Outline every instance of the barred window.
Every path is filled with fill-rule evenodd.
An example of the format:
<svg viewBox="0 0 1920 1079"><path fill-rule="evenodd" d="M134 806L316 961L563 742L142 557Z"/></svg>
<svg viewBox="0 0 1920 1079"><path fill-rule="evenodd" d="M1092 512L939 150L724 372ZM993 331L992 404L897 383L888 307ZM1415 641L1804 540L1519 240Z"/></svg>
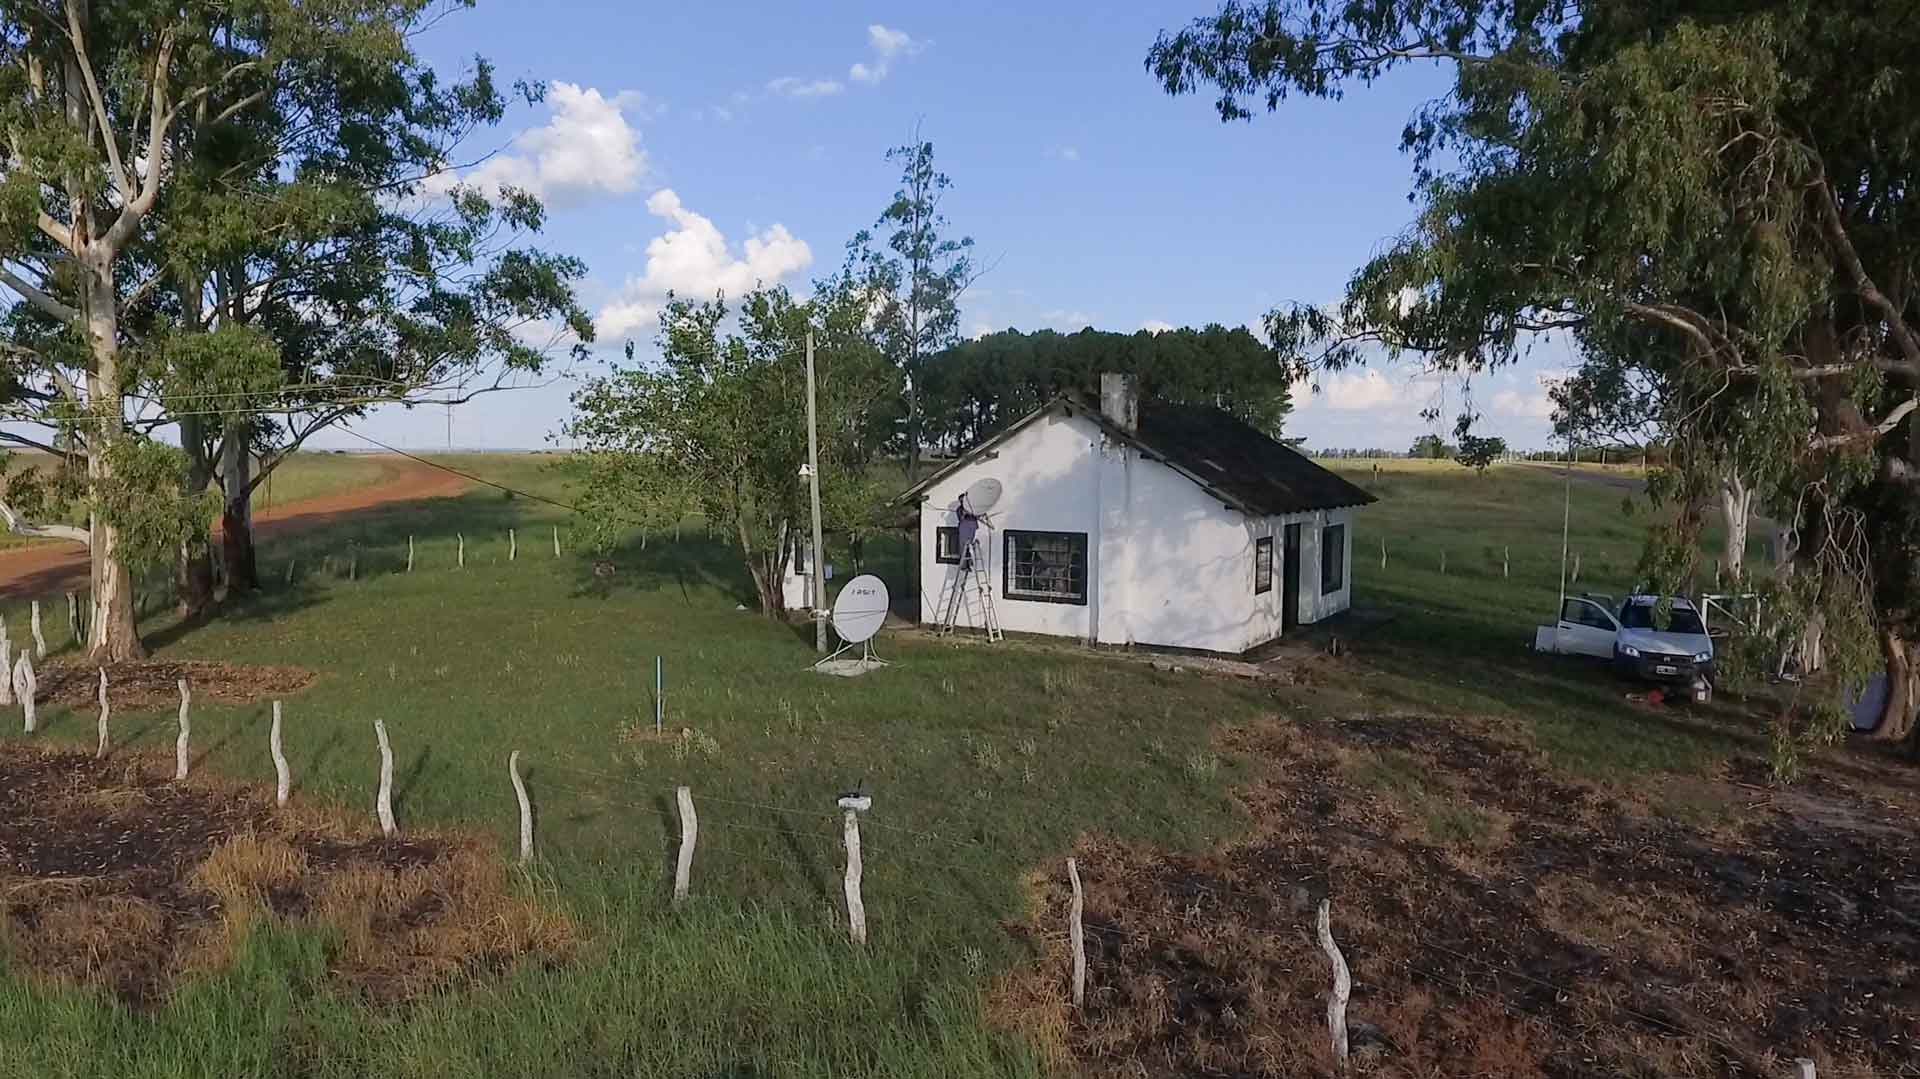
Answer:
<svg viewBox="0 0 1920 1079"><path fill-rule="evenodd" d="M1087 601L1087 534L1081 533L1045 532L1009 530L1004 533L1005 547L1003 592L1006 598L1085 605Z"/></svg>
<svg viewBox="0 0 1920 1079"><path fill-rule="evenodd" d="M1254 590L1257 595L1271 592L1273 583L1273 539L1270 535L1256 538L1254 553Z"/></svg>
<svg viewBox="0 0 1920 1079"><path fill-rule="evenodd" d="M959 564L960 557L957 526L936 526L935 561L940 564Z"/></svg>

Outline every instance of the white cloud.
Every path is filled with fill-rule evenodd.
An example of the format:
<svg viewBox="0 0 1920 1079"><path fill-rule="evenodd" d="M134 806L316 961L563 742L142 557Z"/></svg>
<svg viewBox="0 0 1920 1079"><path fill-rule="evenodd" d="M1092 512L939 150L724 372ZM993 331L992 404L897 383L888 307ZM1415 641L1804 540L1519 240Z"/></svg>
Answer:
<svg viewBox="0 0 1920 1079"><path fill-rule="evenodd" d="M1529 390L1508 389L1497 392L1492 399L1492 409L1495 415L1522 419L1551 420L1554 410L1554 404L1549 394L1549 389L1557 380L1544 376L1538 376L1534 387Z"/></svg>
<svg viewBox="0 0 1920 1079"><path fill-rule="evenodd" d="M768 91L778 95L799 98L811 98L835 95L841 92L844 88L840 82L830 79L815 79L809 80L791 76L783 76L769 81L766 86Z"/></svg>
<svg viewBox="0 0 1920 1079"><path fill-rule="evenodd" d="M1062 160L1070 162L1076 162L1080 160L1081 156L1080 150L1074 146L1063 146L1058 148L1054 151L1055 155Z"/></svg>
<svg viewBox="0 0 1920 1079"><path fill-rule="evenodd" d="M601 308L596 319L597 330L606 337L620 337L655 322L670 292L702 299L720 291L734 296L762 283L772 284L809 266L812 258L809 247L778 223L747 237L736 252L712 220L685 207L674 190L661 189L646 200L649 212L670 222L675 227L647 243L645 273L628 278L616 298Z"/></svg>
<svg viewBox="0 0 1920 1079"><path fill-rule="evenodd" d="M887 77L895 60L916 54L924 49L926 43L915 39L905 32L889 28L880 24L871 24L867 29L869 45L873 54L872 62L856 62L849 69L849 77L855 81L875 84Z"/></svg>
<svg viewBox="0 0 1920 1079"><path fill-rule="evenodd" d="M1158 319L1149 319L1141 322L1140 329L1149 332L1156 334L1171 331L1176 328L1172 323Z"/></svg>
<svg viewBox="0 0 1920 1079"><path fill-rule="evenodd" d="M427 182L428 194L443 194L457 182L495 191L503 185L523 188L553 203L575 202L594 193L619 194L634 190L651 169L638 132L627 121L626 110L641 116L657 116L663 107L635 90L607 97L595 88L557 81L550 90L547 102L551 115L547 123L521 132L508 148L457 178L448 173Z"/></svg>
<svg viewBox="0 0 1920 1079"><path fill-rule="evenodd" d="M1069 332L1091 327L1096 316L1077 310L1055 309L1041 313L1040 318L1044 323Z"/></svg>
<svg viewBox="0 0 1920 1079"><path fill-rule="evenodd" d="M1413 383L1390 380L1378 370L1370 369L1336 374L1322 383L1320 396L1330 408L1342 411L1367 411L1411 402L1415 389Z"/></svg>

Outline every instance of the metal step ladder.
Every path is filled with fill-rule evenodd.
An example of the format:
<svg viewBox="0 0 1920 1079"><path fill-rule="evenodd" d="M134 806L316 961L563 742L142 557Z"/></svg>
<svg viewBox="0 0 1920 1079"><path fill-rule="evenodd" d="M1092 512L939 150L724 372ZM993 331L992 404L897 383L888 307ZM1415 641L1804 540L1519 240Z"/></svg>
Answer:
<svg viewBox="0 0 1920 1079"><path fill-rule="evenodd" d="M983 627L988 642L1000 642L1003 636L993 602L987 564L977 538L970 542L943 588L942 615L936 634L944 636L954 633L964 613L967 625Z"/></svg>

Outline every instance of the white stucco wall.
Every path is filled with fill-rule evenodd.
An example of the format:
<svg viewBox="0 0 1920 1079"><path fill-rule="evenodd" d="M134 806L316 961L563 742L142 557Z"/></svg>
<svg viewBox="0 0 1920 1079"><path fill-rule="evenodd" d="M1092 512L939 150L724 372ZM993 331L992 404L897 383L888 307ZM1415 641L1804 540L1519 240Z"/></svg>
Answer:
<svg viewBox="0 0 1920 1079"><path fill-rule="evenodd" d="M1238 653L1272 636L1256 620L1253 586L1253 543L1266 522L1228 508L1187 477L1130 449L1111 445L1100 457L1102 519L1105 523L1097 612L1100 643L1156 645Z"/></svg>
<svg viewBox="0 0 1920 1079"><path fill-rule="evenodd" d="M1090 576L1096 572L1098 534L1095 473L1090 464L1101 436L1098 427L1087 421L1054 413L1040 418L994 448L997 456L972 462L928 488L921 509L921 619L936 624L944 614L938 601L957 567L936 562L936 527L954 526L953 504L976 480L991 477L1005 485L1002 498L992 511L994 528L980 530L996 612L1003 630L1084 638L1090 638L1092 595L1087 605L1005 599L1003 595L1004 530L1009 529L1087 533ZM957 624L979 628L963 616Z"/></svg>
<svg viewBox="0 0 1920 1079"><path fill-rule="evenodd" d="M1346 609L1351 592L1351 560L1345 588L1323 596L1320 591L1321 528L1329 521L1348 524L1347 544L1352 542L1351 509L1273 518L1252 517L1227 507L1186 476L1123 445L1110 443L1098 426L1083 418L1054 413L1038 420L994 448L995 456L973 462L930 486L921 505L921 620L932 624L942 619L942 593L957 568L936 561L936 528L955 525L952 504L973 482L990 476L1004 484L1004 494L992 511L993 529L981 529L995 610L1003 630L1074 637L1115 645L1137 644L1239 653L1282 635L1284 582L1282 525L1298 520L1301 527L1299 622L1305 625ZM1086 605L1018 599L1003 594L1004 532L1009 529L1087 534L1089 592ZM1269 593L1254 594L1255 539L1268 535L1274 538L1274 583ZM963 613L959 624L978 629Z"/></svg>
<svg viewBox="0 0 1920 1079"><path fill-rule="evenodd" d="M1352 546L1354 528L1352 507L1285 517L1284 522L1301 522L1301 570L1299 623L1311 624L1350 608L1353 580ZM1322 592L1322 566L1321 555L1325 528L1330 525L1345 525L1343 558L1345 563L1342 587L1332 592Z"/></svg>

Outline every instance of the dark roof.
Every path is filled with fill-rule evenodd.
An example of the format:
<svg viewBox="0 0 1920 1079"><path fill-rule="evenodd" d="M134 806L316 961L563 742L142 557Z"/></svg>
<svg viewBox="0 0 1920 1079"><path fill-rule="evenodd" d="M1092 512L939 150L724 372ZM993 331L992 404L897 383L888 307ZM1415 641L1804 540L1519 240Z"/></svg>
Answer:
<svg viewBox="0 0 1920 1079"><path fill-rule="evenodd" d="M1247 510L1266 516L1362 505L1377 501L1368 492L1223 410L1205 406L1181 405L1144 399L1139 403L1137 431L1133 440L1208 487L1228 495Z"/></svg>
<svg viewBox="0 0 1920 1079"><path fill-rule="evenodd" d="M1073 396L1061 396L1013 424L901 494L899 501L916 500L928 487L971 462L1037 418L1059 407L1083 414L1115 438L1132 444L1148 457L1161 460L1234 507L1255 515L1272 516L1369 504L1377 500L1369 493L1225 411L1207 406L1180 405L1144 398L1139 402L1137 431L1127 432L1105 416L1098 407Z"/></svg>

